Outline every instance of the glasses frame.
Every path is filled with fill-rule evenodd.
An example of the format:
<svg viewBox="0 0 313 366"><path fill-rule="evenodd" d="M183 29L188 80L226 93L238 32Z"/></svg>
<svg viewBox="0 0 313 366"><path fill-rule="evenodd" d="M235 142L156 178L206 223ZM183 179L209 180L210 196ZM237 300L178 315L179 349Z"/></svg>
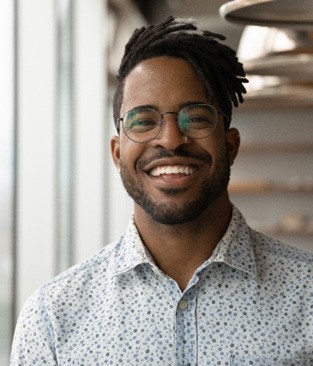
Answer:
<svg viewBox="0 0 313 366"><path fill-rule="evenodd" d="M202 137L196 137L190 136L186 134L182 131L181 130L176 120L178 127L183 135L187 136L193 139L202 139L207 137L213 134L217 126L218 122L219 115L223 115L227 120L228 118L225 114L225 113L220 110L219 110L214 106L210 104L202 103L196 103L198 104L193 104L182 107L178 112L174 112L170 111L161 113L156 109L151 107L141 107L143 108L152 110L156 112L160 117L160 128L154 137L144 141L138 141L130 137L126 131L124 125L125 116L129 113L140 107L135 107L125 113L124 113L123 117L118 117L117 121L119 127L118 132L120 132L120 126L122 123L122 127L125 134L130 140L136 143L143 144L150 142L157 138L157 137L160 133L163 127L164 123L164 116L167 114L174 114L178 117L179 113L186 108L201 106L209 107L214 110L216 111L217 117L217 121L214 127L210 133Z"/></svg>

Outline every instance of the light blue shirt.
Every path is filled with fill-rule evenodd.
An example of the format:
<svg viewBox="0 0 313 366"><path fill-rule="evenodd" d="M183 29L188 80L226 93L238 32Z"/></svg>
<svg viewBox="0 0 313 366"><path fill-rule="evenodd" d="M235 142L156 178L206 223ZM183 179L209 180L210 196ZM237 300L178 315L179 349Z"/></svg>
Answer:
<svg viewBox="0 0 313 366"><path fill-rule="evenodd" d="M172 279L166 276L155 264L142 242L133 221L129 224L126 235L116 242L107 246L96 256L66 271L38 290L26 303L20 315L15 334L12 350L11 365L91 365L152 365L185 366L189 365L232 366L252 365L257 366L304 366L313 365L313 255L288 246L250 229L239 211L234 206L232 219L227 231L210 258L197 270L183 293Z"/></svg>

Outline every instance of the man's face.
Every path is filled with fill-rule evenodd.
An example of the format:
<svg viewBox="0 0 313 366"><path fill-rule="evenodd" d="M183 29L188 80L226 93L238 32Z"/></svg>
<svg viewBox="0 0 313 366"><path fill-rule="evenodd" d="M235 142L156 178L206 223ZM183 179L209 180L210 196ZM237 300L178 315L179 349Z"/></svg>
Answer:
<svg viewBox="0 0 313 366"><path fill-rule="evenodd" d="M137 210L143 210L157 222L170 225L184 223L196 219L207 210L209 206L221 196L226 194L230 173L230 167L236 155L239 143L234 136L238 135L236 130L224 131L222 114L213 134L203 139L194 139L188 138L187 142L176 124L176 114L166 114L162 129L158 136L152 141L142 144L131 141L120 128L120 136L115 136L112 140L112 153L115 164L119 168L124 186L135 203L135 216ZM125 79L124 96L120 115L138 106L151 105L161 113L168 112L177 112L185 105L191 102L195 104L204 103L209 104L203 84L190 64L183 59L164 56L150 59L142 62L135 67Z"/></svg>

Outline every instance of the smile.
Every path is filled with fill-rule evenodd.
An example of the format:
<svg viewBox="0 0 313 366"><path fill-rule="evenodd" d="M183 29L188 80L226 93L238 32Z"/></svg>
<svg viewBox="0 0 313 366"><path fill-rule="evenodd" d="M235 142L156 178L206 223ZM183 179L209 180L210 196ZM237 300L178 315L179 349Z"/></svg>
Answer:
<svg viewBox="0 0 313 366"><path fill-rule="evenodd" d="M197 169L197 168L192 166L176 165L163 165L165 166L160 166L153 169L149 172L150 175L156 177L163 175L178 174L190 175L194 173Z"/></svg>

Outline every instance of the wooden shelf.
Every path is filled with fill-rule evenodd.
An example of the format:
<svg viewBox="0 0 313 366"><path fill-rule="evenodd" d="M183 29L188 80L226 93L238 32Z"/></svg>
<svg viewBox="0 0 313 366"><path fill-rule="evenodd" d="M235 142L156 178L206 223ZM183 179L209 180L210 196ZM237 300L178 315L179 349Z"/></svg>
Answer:
<svg viewBox="0 0 313 366"><path fill-rule="evenodd" d="M286 183L275 183L263 181L252 181L250 182L234 182L230 183L229 188L229 193L245 194L260 193L258 194L267 193L313 193L313 182L308 182L304 183L298 182L292 183L294 182Z"/></svg>
<svg viewBox="0 0 313 366"><path fill-rule="evenodd" d="M276 143L278 144L270 143L257 143L255 144L251 143L249 144L242 144L240 147L239 154L242 153L280 153L313 153L313 143Z"/></svg>

